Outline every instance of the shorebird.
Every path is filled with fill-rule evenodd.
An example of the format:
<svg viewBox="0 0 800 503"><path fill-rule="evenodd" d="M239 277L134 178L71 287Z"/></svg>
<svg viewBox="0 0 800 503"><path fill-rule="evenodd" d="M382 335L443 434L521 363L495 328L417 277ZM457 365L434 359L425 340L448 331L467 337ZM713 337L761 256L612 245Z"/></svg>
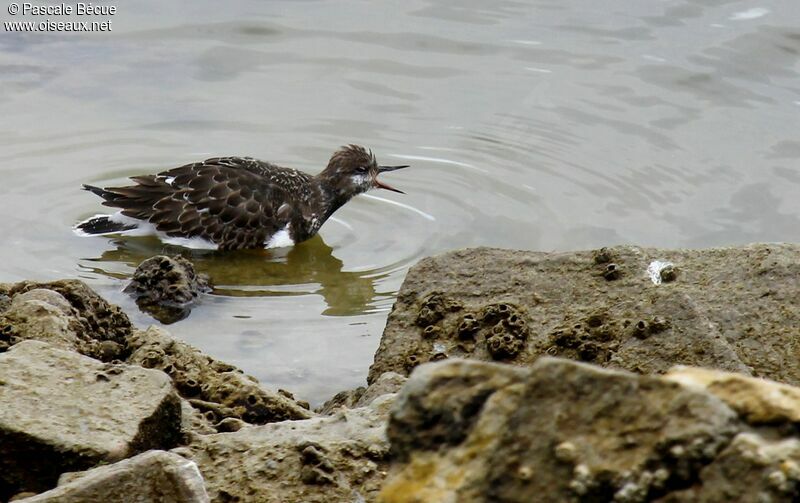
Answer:
<svg viewBox="0 0 800 503"><path fill-rule="evenodd" d="M112 215L96 215L75 225L75 230L80 236L113 234L144 235L154 234L167 243L196 248L227 250L291 246L314 236L329 217L353 197L374 188L403 192L378 180L377 175L409 166L380 166L371 151L356 145L348 145L334 152L325 169L316 176L297 170L246 157L219 157L174 168L157 174L131 177L136 184L122 187L101 188L84 184L83 188L103 198L103 205L120 209Z"/></svg>

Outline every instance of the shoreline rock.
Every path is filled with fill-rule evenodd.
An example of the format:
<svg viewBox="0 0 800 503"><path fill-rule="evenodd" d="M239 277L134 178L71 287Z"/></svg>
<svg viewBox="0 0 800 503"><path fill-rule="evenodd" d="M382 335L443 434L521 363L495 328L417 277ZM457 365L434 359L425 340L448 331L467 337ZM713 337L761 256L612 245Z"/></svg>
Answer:
<svg viewBox="0 0 800 503"><path fill-rule="evenodd" d="M0 356L0 456L0 499L5 499L20 491L42 491L54 485L61 473L89 468L101 462L114 462L149 449L176 446L180 438L180 403L168 377L161 372L123 364L106 364L91 358L56 348L42 341L21 341Z"/></svg>
<svg viewBox="0 0 800 503"><path fill-rule="evenodd" d="M399 394L392 410L387 431L392 451L392 467L378 499L382 503L408 503L421 501L502 502L542 502L587 501L644 502L795 501L800 495L800 435L779 401L762 402L758 409L775 420L767 425L744 409L737 411L727 405L739 403L731 395L673 377L645 376L557 358L543 357L530 367L520 368L502 364L455 359L418 366ZM731 373L684 367L675 371L685 374L698 369L718 383L747 378ZM760 391L778 394L785 386L771 381L759 381Z"/></svg>
<svg viewBox="0 0 800 503"><path fill-rule="evenodd" d="M486 249L463 250L425 259L411 269L390 315L366 386L337 394L315 413L285 390L269 390L237 368L206 355L155 326L144 330L132 326L124 313L77 280L0 284L0 458L17 462L18 467L0 466L0 499L30 497L29 501L83 501L121 494L132 498L160 492L167 501L374 501L384 503L420 501L595 501L638 502L795 501L800 499L800 360L793 354L800 312L794 301L800 288L800 246L771 244L712 250L658 250L630 247L555 254ZM62 461L37 465L19 449L38 453L36 459L47 459L47 452L66 452Z"/></svg>
<svg viewBox="0 0 800 503"><path fill-rule="evenodd" d="M314 418L306 402L295 400L289 392L269 390L234 366L208 356L156 327L141 330L134 327L119 307L109 304L77 279L41 283L26 281L14 284L0 284L0 465L0 500L6 500L15 494L46 491L54 486L61 473L92 468L99 463L115 462L147 449L167 449L188 444L203 435L240 429L244 425ZM139 418L139 434L129 418L148 400L165 404L159 410ZM160 391L144 387L152 378L159 382ZM100 447L103 438L110 447Z"/></svg>
<svg viewBox="0 0 800 503"><path fill-rule="evenodd" d="M157 450L153 450L113 464L94 468L82 473L69 474L62 477L57 488L23 500L28 503L83 503L91 501L146 501L164 503L206 503L210 501L206 492L203 479L196 464L175 454Z"/></svg>
<svg viewBox="0 0 800 503"><path fill-rule="evenodd" d="M162 329L152 326L145 331L135 330L128 340L130 355L127 361L145 368L155 368L169 375L181 396L186 399L212 423L216 423L226 418L236 418L252 424L261 424L292 419L306 419L313 416L307 405L276 391L272 391L261 386L255 378L246 375L235 367L204 354L190 345L175 339Z"/></svg>
<svg viewBox="0 0 800 503"><path fill-rule="evenodd" d="M118 306L110 304L80 280L60 280L51 282L40 282L24 281L13 284L0 284L0 295L7 297L8 301L0 312L0 351L4 351L20 341L33 339L51 343L63 349L71 350L102 361L122 360L127 356L125 350L127 340L133 328L127 316Z"/></svg>
<svg viewBox="0 0 800 503"><path fill-rule="evenodd" d="M757 244L739 247L703 250L667 250L622 246L587 252L548 253L482 248L455 251L423 259L411 268L398 294L368 376L370 383L389 370L405 375L419 363L454 357L529 365L541 356L557 356L645 374L663 373L677 363L767 377L793 385L800 385L800 361L794 353L794 341L800 338L800 306L790 301L800 296L800 246L787 244Z"/></svg>

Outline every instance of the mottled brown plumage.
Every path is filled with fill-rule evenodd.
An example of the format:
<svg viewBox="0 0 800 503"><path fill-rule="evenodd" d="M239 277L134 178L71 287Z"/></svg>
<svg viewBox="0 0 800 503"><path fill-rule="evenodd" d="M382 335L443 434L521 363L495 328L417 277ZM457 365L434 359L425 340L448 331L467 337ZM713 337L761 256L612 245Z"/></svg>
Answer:
<svg viewBox="0 0 800 503"><path fill-rule="evenodd" d="M334 153L325 169L317 176L250 158L220 157L182 166L156 174L132 177L134 185L101 189L86 184L84 188L102 197L104 205L120 209L126 220L113 216L94 217L79 224L76 228L85 234L104 234L129 231L141 226L137 222L148 222L158 232L169 238L200 238L216 245L221 249L260 248L269 245L275 235L285 230L292 242L297 243L312 237L333 213L354 196L372 188L383 188L400 192L376 179L380 172L398 169L407 166L379 166L373 154L360 146L349 145Z"/></svg>

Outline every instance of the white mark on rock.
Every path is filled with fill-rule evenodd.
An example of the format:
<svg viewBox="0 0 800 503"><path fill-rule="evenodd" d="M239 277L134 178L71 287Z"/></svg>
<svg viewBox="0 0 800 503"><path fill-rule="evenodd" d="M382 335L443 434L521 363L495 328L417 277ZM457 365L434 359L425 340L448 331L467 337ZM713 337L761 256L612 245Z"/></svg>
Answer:
<svg viewBox="0 0 800 503"><path fill-rule="evenodd" d="M654 284L659 285L662 283L661 273L665 268L674 266L674 264L670 262L661 261L655 260L648 265L647 272L651 280Z"/></svg>

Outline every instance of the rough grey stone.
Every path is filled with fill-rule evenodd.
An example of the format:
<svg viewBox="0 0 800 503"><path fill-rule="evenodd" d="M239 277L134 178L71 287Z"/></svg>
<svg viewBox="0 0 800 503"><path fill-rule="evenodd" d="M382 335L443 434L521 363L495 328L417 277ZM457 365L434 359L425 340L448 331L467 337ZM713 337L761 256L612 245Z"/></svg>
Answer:
<svg viewBox="0 0 800 503"><path fill-rule="evenodd" d="M355 407L362 407L367 406L378 397L388 394L393 394L398 392L406 382L407 378L395 372L388 372L381 375L376 381L366 388L365 392L360 396L355 404Z"/></svg>
<svg viewBox="0 0 800 503"><path fill-rule="evenodd" d="M61 481L57 488L20 501L27 503L66 503L113 502L204 503L209 501L202 478L196 464L176 454L162 451L150 451L113 464L96 468L82 473L70 474L68 480Z"/></svg>
<svg viewBox="0 0 800 503"><path fill-rule="evenodd" d="M622 246L590 252L547 253L480 248L456 251L421 260L409 272L399 292L369 374L368 383L389 370L406 375L415 366L425 361L455 357L529 365L542 355L558 356L641 373L663 373L677 363L764 376L794 385L800 384L800 360L795 356L794 343L800 336L800 308L794 300L800 295L800 244L758 244L731 248L700 250L668 250ZM655 260L674 264L668 280L655 284L647 269Z"/></svg>
<svg viewBox="0 0 800 503"><path fill-rule="evenodd" d="M388 446L385 433L385 423L391 401L386 395L375 400L370 407L355 409L342 409L330 416L256 426L245 426L234 432L195 436L188 447L182 447L174 450L198 463L212 501L257 501L265 503L353 501L373 501L385 474Z"/></svg>
<svg viewBox="0 0 800 503"><path fill-rule="evenodd" d="M754 426L766 424L793 424L800 423L800 388L787 385L764 379L750 377L739 374L692 367L676 366L666 374L665 378L685 385L698 387L718 397L739 414L744 421Z"/></svg>
<svg viewBox="0 0 800 503"><path fill-rule="evenodd" d="M80 346L80 337L75 331L76 326L70 322L76 314L66 299L60 294L54 291L40 288L36 288L14 296L4 316L4 324L13 327L9 331L9 335L12 330L18 334L24 334L24 339L39 340L63 349L77 350Z"/></svg>
<svg viewBox="0 0 800 503"><path fill-rule="evenodd" d="M114 461L151 448L173 447L180 437L181 416L179 399L172 389L170 379L161 372L133 366L106 364L79 354L58 349L38 341L22 341L0 356L0 499L24 490L41 491L52 487L62 472L86 469L102 461Z"/></svg>
<svg viewBox="0 0 800 503"><path fill-rule="evenodd" d="M331 398L325 402L319 407L315 409L315 412L324 415L328 415L342 408L355 408L357 403L366 390L366 387L361 386L354 389L342 391L337 393Z"/></svg>
<svg viewBox="0 0 800 503"><path fill-rule="evenodd" d="M486 401L495 393L523 380L526 371L509 366L497 366L457 359L453 359L445 365L423 365L416 370L397 396L386 432L391 440L393 455L405 460L413 450L434 450L447 445L456 445L466 438L480 416Z"/></svg>

